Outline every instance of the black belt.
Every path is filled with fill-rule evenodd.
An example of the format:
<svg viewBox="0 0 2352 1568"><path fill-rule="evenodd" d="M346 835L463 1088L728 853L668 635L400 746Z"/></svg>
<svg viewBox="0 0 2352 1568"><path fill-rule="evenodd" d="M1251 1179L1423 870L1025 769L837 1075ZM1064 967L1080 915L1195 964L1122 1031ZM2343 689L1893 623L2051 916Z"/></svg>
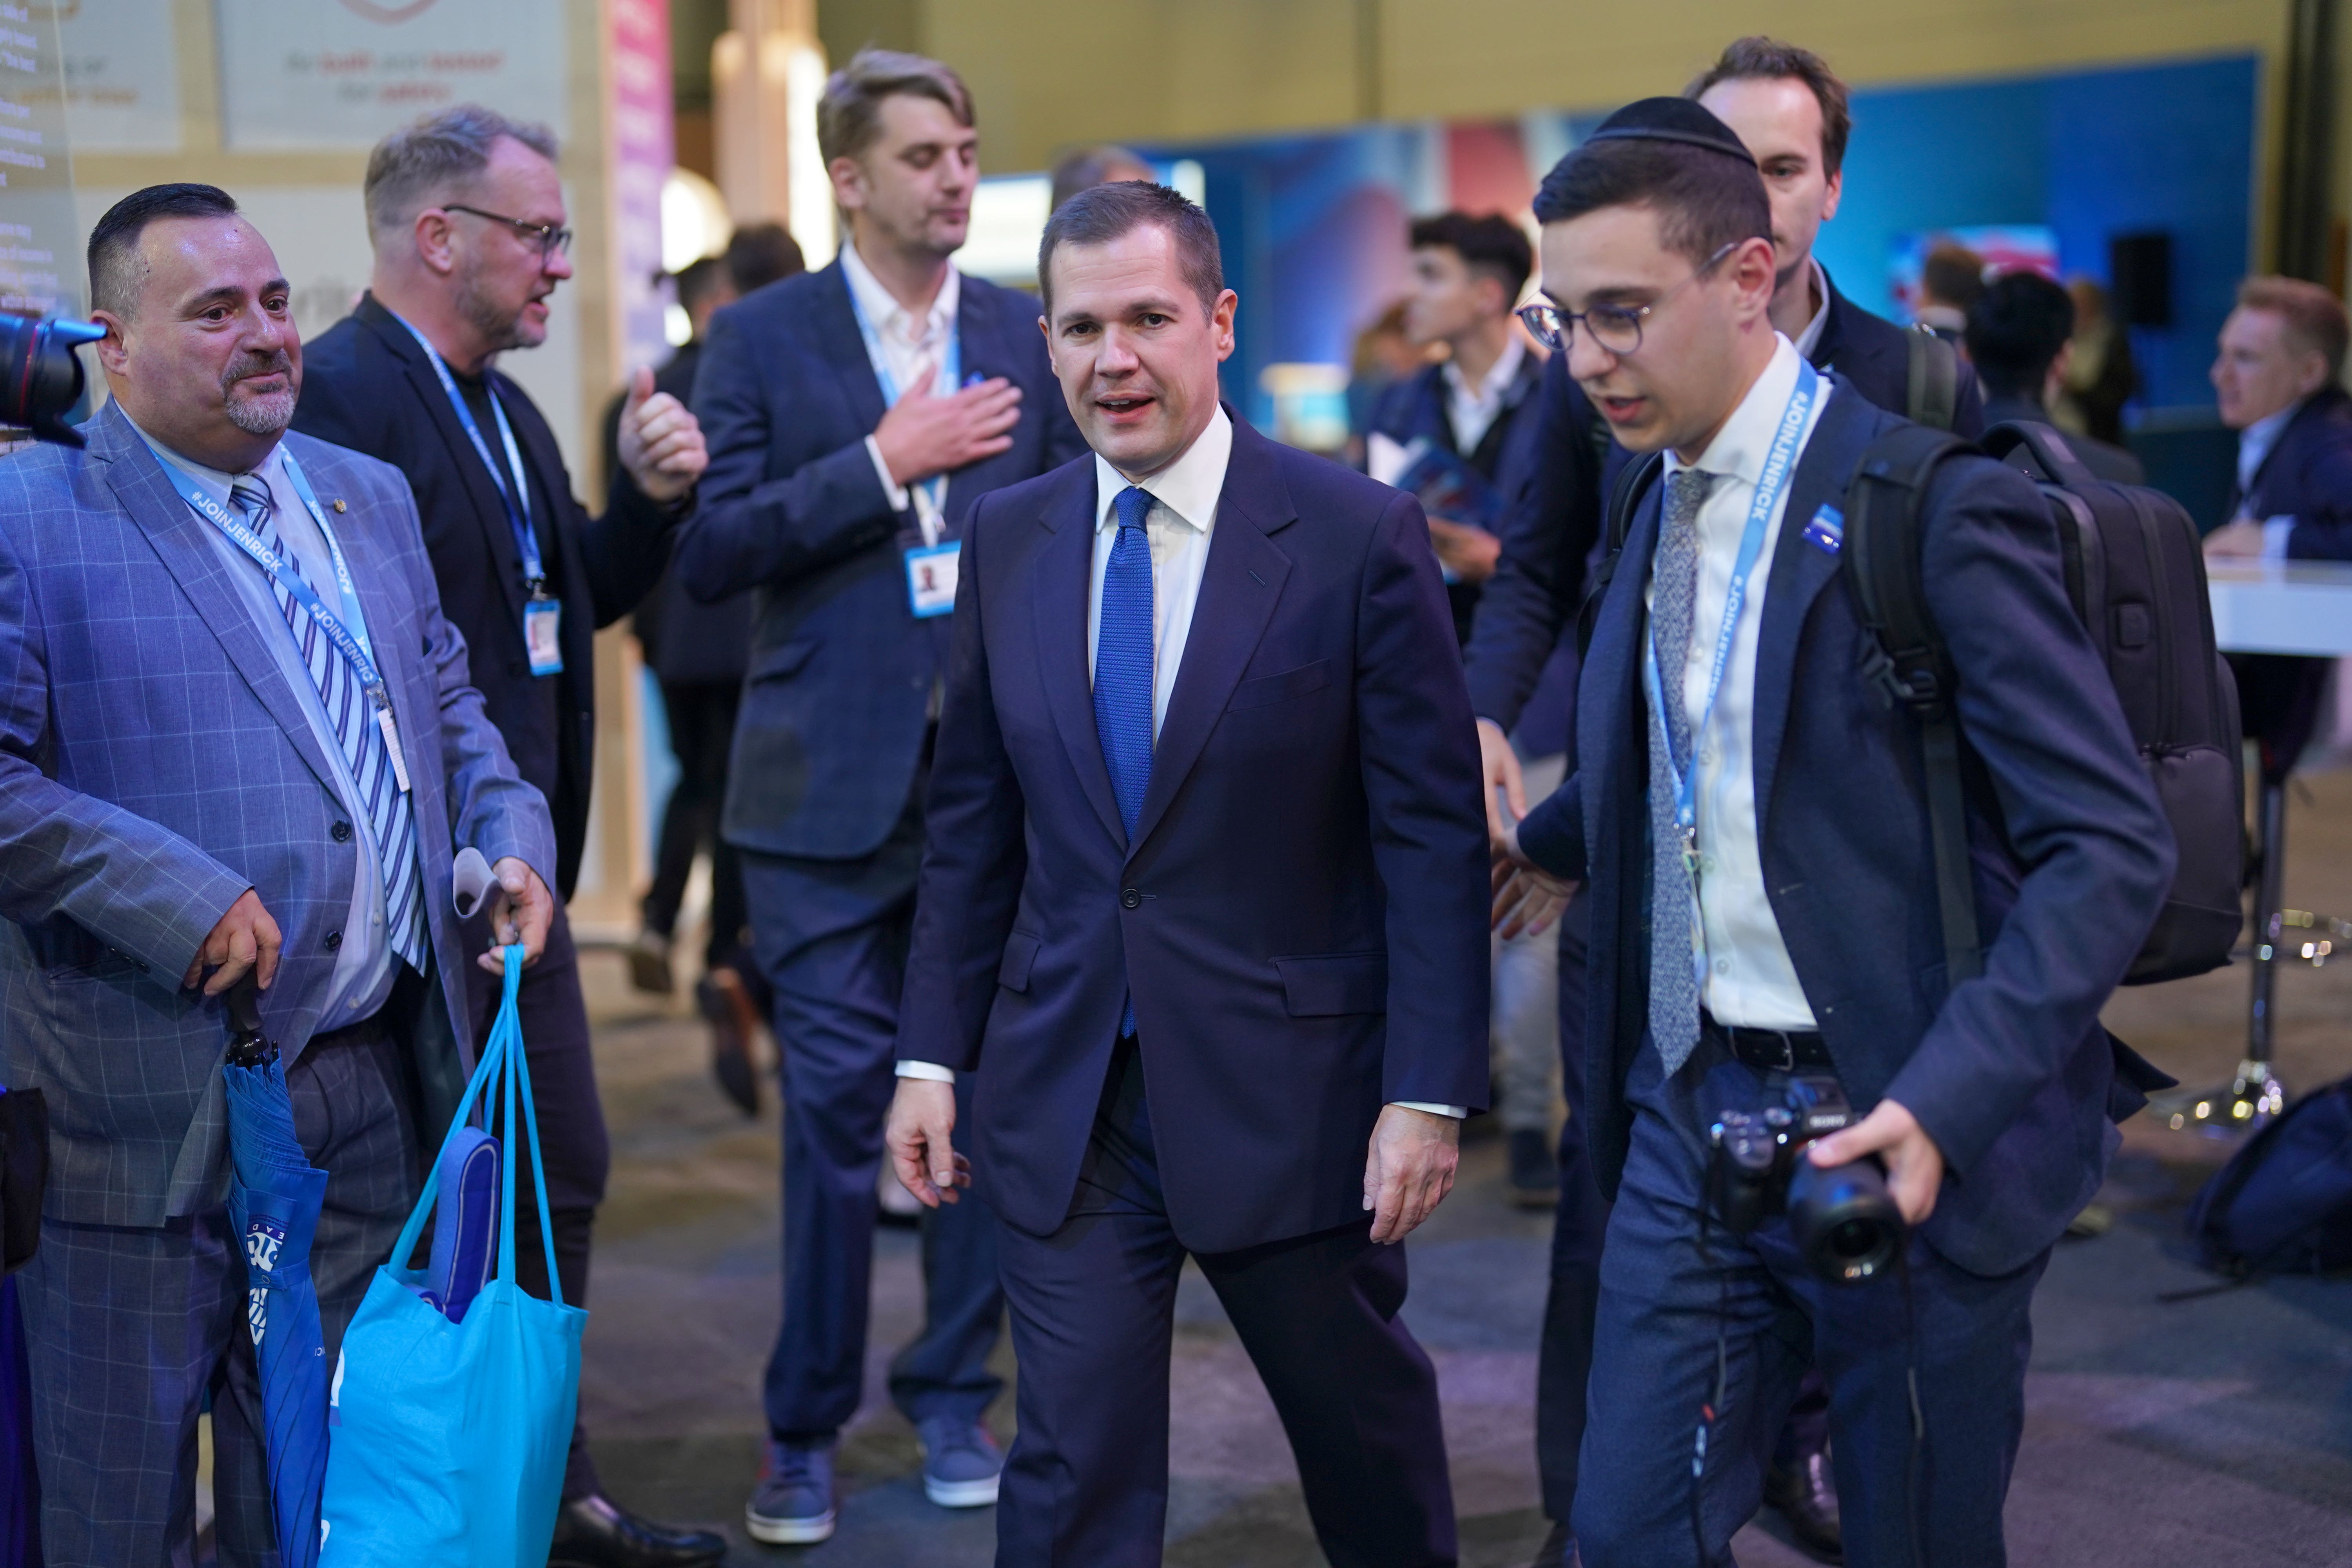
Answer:
<svg viewBox="0 0 2352 1568"><path fill-rule="evenodd" d="M1701 1016L1701 1037L1716 1040L1744 1064L1760 1071L1835 1071L1822 1034L1817 1031L1798 1031L1723 1025L1703 1011Z"/></svg>
<svg viewBox="0 0 2352 1568"><path fill-rule="evenodd" d="M389 1008L381 1008L375 1013L353 1024L334 1030L312 1035L305 1048L306 1052L341 1046L368 1044L393 1038L392 1031L384 1015Z"/></svg>

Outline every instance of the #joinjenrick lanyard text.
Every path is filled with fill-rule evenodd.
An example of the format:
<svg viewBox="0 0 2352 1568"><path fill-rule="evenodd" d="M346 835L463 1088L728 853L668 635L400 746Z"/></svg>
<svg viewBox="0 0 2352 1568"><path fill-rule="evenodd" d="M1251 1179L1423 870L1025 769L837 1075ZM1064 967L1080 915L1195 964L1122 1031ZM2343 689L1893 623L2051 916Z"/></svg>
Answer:
<svg viewBox="0 0 2352 1568"><path fill-rule="evenodd" d="M1644 644L1644 682L1665 738L1664 763L1675 792L1675 813L1685 866L1696 879L1698 868L1696 815L1696 758L1712 718L1734 645L1749 581L1760 555L1766 532L1789 483L1801 436L1818 395L1819 376L1811 364L1800 360L1799 376L1754 489L1732 574L1713 657L1704 706L1691 729L1690 757L1676 758L1657 656L1654 614ZM1679 669L1675 700L1681 700ZM1664 511L1662 506L1660 545L1663 542Z"/></svg>
<svg viewBox="0 0 2352 1568"><path fill-rule="evenodd" d="M488 389L488 397L507 461L507 471L502 473L470 409L442 357L422 332L404 319L396 317L412 334L430 363L456 416L492 479L505 510L520 561L530 597L536 600L548 598L543 560L530 518L527 482L515 437L494 387Z"/></svg>
<svg viewBox="0 0 2352 1568"><path fill-rule="evenodd" d="M337 537L292 452L279 449L284 471L328 545L342 606L341 617L329 609L308 583L292 572L243 520L233 514L175 463L162 464L167 477L194 510L215 525L296 600L353 671L369 700L400 791L408 793L412 785L386 682L372 656L353 579Z"/></svg>
<svg viewBox="0 0 2352 1568"><path fill-rule="evenodd" d="M879 384L886 407L895 406L902 393L887 368L888 361L877 331L865 312L855 288L848 289L852 310ZM919 523L927 547L937 543L944 525L944 500L947 479L944 473L909 487L915 500ZM950 321L940 367L931 384L938 396L957 391L960 384L960 326Z"/></svg>

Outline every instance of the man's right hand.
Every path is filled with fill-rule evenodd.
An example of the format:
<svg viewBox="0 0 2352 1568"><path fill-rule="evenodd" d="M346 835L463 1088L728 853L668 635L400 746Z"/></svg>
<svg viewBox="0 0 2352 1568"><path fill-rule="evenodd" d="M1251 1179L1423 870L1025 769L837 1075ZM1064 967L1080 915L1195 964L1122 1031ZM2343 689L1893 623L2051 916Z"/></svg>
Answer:
<svg viewBox="0 0 2352 1568"><path fill-rule="evenodd" d="M1485 804L1492 854L1500 857L1516 851L1509 832L1528 810L1520 763L1507 736L1495 721L1482 718L1475 724L1481 749ZM1506 801L1509 816L1507 821L1504 814ZM1498 801L1497 791L1503 792L1503 799Z"/></svg>
<svg viewBox="0 0 2352 1568"><path fill-rule="evenodd" d="M895 483L905 487L1009 449L1022 396L1021 389L999 376L939 397L929 394L937 374L936 365L920 374L884 416L873 436Z"/></svg>
<svg viewBox="0 0 2352 1568"><path fill-rule="evenodd" d="M908 1192L928 1208L959 1202L958 1188L971 1185L969 1160L952 1149L951 1135L956 1119L954 1088L950 1083L931 1079L899 1077L886 1126L886 1144L897 1176Z"/></svg>
<svg viewBox="0 0 2352 1568"><path fill-rule="evenodd" d="M266 991L273 982L278 964L282 941L278 926L264 907L256 891L248 889L237 899L210 931L183 977L184 988L195 988L201 979L205 995L218 997L252 970L259 988Z"/></svg>

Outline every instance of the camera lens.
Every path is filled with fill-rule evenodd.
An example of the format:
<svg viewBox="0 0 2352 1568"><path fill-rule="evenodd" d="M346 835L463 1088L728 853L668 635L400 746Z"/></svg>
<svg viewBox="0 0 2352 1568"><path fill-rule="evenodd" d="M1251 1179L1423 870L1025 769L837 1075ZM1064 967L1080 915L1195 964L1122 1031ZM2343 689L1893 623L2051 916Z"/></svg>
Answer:
<svg viewBox="0 0 2352 1568"><path fill-rule="evenodd" d="M1883 1172L1874 1159L1825 1168L1800 1155L1790 1177L1787 1201L1792 1239L1815 1274L1832 1283L1854 1282L1873 1276L1894 1260L1905 1241L1906 1226L1885 1186Z"/></svg>

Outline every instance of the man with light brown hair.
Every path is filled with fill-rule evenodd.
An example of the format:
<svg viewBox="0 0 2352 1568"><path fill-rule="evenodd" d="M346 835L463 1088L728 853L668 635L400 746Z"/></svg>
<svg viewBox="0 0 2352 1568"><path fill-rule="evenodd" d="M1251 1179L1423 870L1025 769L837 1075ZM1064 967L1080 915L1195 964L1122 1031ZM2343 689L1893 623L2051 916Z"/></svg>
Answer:
<svg viewBox="0 0 2352 1568"><path fill-rule="evenodd" d="M764 1380L767 1463L747 1511L747 1531L763 1544L813 1544L835 1530L834 1445L861 1400L884 1118L893 1091L892 1057L966 516L982 494L1039 475L1085 450L1048 366L1034 300L956 271L978 176L976 115L963 81L940 61L866 49L829 79L818 110L820 149L848 233L835 263L757 290L713 317L694 395L711 446L700 513L683 527L676 568L688 594L707 603L761 589L719 831L741 854L754 951L772 992L784 1087L783 1319ZM921 1441L925 1496L942 1508L993 1504L1003 1459L981 1418L1002 1385L987 1365L1002 1314L993 1219L980 1204L934 1210L923 1219L927 1321L891 1366L890 1394ZM971 1074L957 1089L969 1109Z"/></svg>

